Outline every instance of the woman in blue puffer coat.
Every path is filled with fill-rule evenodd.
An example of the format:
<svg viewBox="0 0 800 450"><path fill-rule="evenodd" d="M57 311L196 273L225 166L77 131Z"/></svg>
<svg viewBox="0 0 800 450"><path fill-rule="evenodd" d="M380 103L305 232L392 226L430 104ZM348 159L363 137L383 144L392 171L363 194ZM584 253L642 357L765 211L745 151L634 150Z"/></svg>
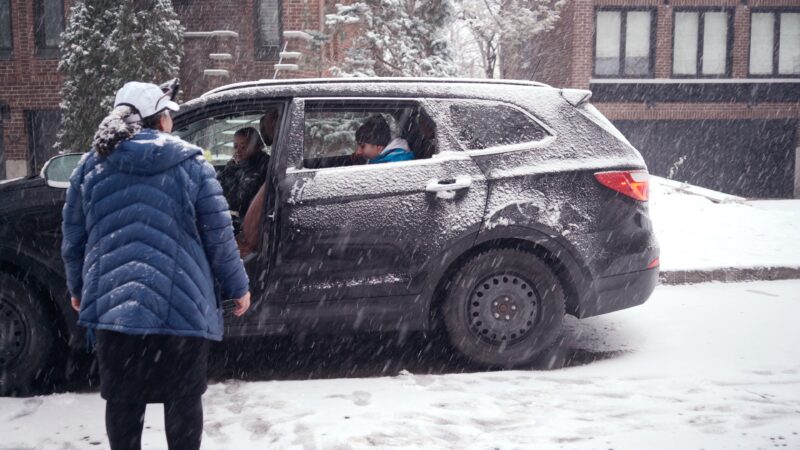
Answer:
<svg viewBox="0 0 800 450"><path fill-rule="evenodd" d="M169 448L200 448L203 417L201 396L205 392L209 342L222 340L223 326L220 298L237 299L234 314L241 317L250 305L249 283L234 239L230 215L213 167L204 161L201 149L170 135L172 122L169 112L179 110L171 95L152 83L129 82L117 92L114 111L100 124L92 147L72 174L63 213L63 236L62 251L73 307L80 312L78 323L95 331L102 397L106 400L106 427L112 450L140 448L146 403L164 403L166 432Z"/></svg>

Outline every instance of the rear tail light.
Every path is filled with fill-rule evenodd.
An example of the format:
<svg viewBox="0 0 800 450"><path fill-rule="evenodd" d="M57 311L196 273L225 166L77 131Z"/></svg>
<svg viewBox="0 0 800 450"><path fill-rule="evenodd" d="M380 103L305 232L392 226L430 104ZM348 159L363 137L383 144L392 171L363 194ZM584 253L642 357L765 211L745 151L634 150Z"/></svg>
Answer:
<svg viewBox="0 0 800 450"><path fill-rule="evenodd" d="M640 201L648 201L649 195L649 173L645 170L634 170L632 171L612 171L595 173L595 177L601 184L620 193Z"/></svg>
<svg viewBox="0 0 800 450"><path fill-rule="evenodd" d="M647 266L647 269L652 269L660 266L660 259L661 258L657 257Z"/></svg>

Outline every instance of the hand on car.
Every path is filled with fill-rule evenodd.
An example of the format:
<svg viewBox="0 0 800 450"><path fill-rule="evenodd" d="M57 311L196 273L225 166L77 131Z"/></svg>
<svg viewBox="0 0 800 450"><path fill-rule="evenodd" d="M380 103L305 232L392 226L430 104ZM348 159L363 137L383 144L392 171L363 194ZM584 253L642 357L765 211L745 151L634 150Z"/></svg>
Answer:
<svg viewBox="0 0 800 450"><path fill-rule="evenodd" d="M250 299L251 295L249 291L240 298L235 300L234 301L237 305L233 312L236 317L240 317L249 309L250 305Z"/></svg>
<svg viewBox="0 0 800 450"><path fill-rule="evenodd" d="M71 297L71 304L72 308L79 313L81 301L79 298L75 297Z"/></svg>

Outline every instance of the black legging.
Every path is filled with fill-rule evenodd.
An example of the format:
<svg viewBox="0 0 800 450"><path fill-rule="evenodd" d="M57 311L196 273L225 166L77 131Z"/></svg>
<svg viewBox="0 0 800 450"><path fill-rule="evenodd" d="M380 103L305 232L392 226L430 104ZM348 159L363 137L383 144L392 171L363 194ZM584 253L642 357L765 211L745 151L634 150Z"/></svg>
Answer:
<svg viewBox="0 0 800 450"><path fill-rule="evenodd" d="M164 404L165 420L165 428L169 450L196 450L200 448L203 426L203 413L201 396L180 398ZM128 403L106 402L106 428L111 450L141 450L141 438L146 407L146 403Z"/></svg>

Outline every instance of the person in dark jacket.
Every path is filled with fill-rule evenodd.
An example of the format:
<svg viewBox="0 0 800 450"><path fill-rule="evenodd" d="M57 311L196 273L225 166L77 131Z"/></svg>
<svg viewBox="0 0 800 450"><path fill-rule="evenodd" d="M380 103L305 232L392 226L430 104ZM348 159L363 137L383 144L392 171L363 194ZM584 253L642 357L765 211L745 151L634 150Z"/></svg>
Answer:
<svg viewBox="0 0 800 450"><path fill-rule="evenodd" d="M231 209L240 218L244 216L254 196L265 181L270 157L264 150L264 144L257 130L251 127L236 130L234 137L234 153L232 158L218 174L218 179L222 186L225 197Z"/></svg>
<svg viewBox="0 0 800 450"><path fill-rule="evenodd" d="M164 403L166 432L169 449L196 449L200 447L203 419L201 395L205 392L209 341L221 341L224 328L219 298L235 299L235 316L241 316L250 305L249 282L237 250L227 206L212 166L204 161L201 149L170 135L172 123L169 113L179 107L154 84L129 82L118 91L113 112L103 120L95 136L92 149L86 153L71 176L63 212L62 254L73 307L79 312L78 323L96 333L96 346L102 396L106 402L106 427L111 449L140 449L146 403Z"/></svg>
<svg viewBox="0 0 800 450"><path fill-rule="evenodd" d="M401 138L391 139L391 131L389 126L385 119L380 115L375 115L368 118L357 130L355 135L357 146L353 155L354 159L366 159L368 164L372 164L403 161L414 160L414 155L410 150L409 146L406 140Z"/></svg>

